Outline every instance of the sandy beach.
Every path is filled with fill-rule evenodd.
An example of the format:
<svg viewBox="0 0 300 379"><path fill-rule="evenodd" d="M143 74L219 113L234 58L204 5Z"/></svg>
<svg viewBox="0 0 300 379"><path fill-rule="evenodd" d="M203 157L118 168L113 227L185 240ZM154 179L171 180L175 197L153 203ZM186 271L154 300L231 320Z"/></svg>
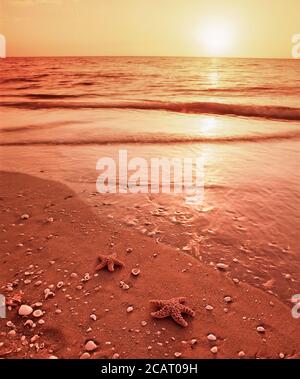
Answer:
<svg viewBox="0 0 300 379"><path fill-rule="evenodd" d="M21 375L51 373L66 364L67 376L81 372L90 379L93 374L177 374L202 375L207 364L209 377L221 366L221 376L227 371L230 376L242 368L241 376L259 364L259 374L263 375L262 364L281 366L283 375L288 376L285 365L299 362L300 356L300 59L299 0L252 1L212 0L88 0L0 0L0 363L13 366L8 375L21 368Z"/></svg>
<svg viewBox="0 0 300 379"><path fill-rule="evenodd" d="M97 214L68 187L60 183L18 173L1 172L1 244L0 287L9 305L6 319L0 319L0 358L205 358L299 358L300 344L299 321L291 316L291 307L270 294L247 284L232 280L230 273L234 264L208 266L193 257L139 233L115 220L109 219L104 205L97 207ZM165 300L176 297L185 297L187 306L194 310L196 316L183 315L189 326L183 327L175 323L170 317L158 319L151 316L151 312L158 310L149 302L154 299ZM109 255L115 253L125 267L116 267L113 273L105 269L96 271L99 254ZM26 316L19 315L22 304L31 307L31 312ZM132 275L132 269L139 269L137 276Z"/></svg>

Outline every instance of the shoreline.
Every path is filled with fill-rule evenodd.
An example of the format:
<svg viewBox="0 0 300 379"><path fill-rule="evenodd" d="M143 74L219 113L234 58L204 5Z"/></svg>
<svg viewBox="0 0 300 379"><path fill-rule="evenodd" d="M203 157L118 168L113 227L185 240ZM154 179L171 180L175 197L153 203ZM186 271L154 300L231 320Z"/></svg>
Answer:
<svg viewBox="0 0 300 379"><path fill-rule="evenodd" d="M102 204L103 217L95 214L74 192L65 185L24 174L1 172L1 247L0 292L8 298L22 291L22 303L45 312L40 318L18 316L19 305L7 311L7 319L0 319L0 358L48 358L53 355L59 358L80 358L85 352L85 343L91 340L98 346L89 354L91 358L173 358L177 356L183 358L300 358L300 342L299 320L292 318L291 309L272 295L242 282L234 283L225 272L221 272L215 267L209 267L192 257L125 227L121 222L107 223L106 209ZM196 312L195 317L184 316L189 325L185 328L178 325L170 318L154 319L150 314L156 309L148 302L153 299L168 299L178 296L186 296L186 305ZM105 270L95 273L98 255L115 253L126 266L111 273ZM49 287L55 296L45 299L44 291ZM141 270L140 275L135 277L130 273L135 266ZM33 328L23 324L30 319L37 325ZM128 290L119 287L121 280L130 286ZM207 340L210 333L216 337L215 341ZM87 272L91 279L81 282ZM263 333L256 331L260 325L265 329ZM23 214L29 214L29 219L21 220ZM216 346L218 352L212 354L211 349ZM128 307L133 307L132 313L127 312ZM227 303L224 299L229 297L232 301ZM56 287L61 281L63 286ZM133 252L127 253L129 247ZM207 310L208 305L214 309Z"/></svg>

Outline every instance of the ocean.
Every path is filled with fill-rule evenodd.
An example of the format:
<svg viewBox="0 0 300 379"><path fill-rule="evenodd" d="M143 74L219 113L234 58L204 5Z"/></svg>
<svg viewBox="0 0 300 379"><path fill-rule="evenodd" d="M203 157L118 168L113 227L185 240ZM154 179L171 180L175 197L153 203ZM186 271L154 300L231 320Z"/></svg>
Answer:
<svg viewBox="0 0 300 379"><path fill-rule="evenodd" d="M210 265L220 262L230 265L232 276L271 293L287 302L300 289L300 242L298 234L300 223L300 151L299 147L300 127L300 64L298 60L146 57L54 57L50 58L8 58L0 61L0 96L1 170L22 172L64 182L72 188L97 212L99 204L106 205L107 222L117 222L156 239L158 243L165 243ZM96 161L102 157L116 157L120 149L126 149L130 157L202 157L204 161L205 195L203 203L196 206L185 204L182 194L99 194L96 190Z"/></svg>

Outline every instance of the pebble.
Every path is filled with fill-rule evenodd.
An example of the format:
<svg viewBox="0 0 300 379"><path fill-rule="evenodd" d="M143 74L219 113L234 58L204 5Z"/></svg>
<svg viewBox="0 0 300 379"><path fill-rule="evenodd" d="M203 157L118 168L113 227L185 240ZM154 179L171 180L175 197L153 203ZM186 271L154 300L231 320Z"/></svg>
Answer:
<svg viewBox="0 0 300 379"><path fill-rule="evenodd" d="M126 313L130 313L135 309L131 306L129 306L126 311L128 312Z"/></svg>
<svg viewBox="0 0 300 379"><path fill-rule="evenodd" d="M21 217L22 220L26 220L30 218L31 217L27 214L23 214Z"/></svg>
<svg viewBox="0 0 300 379"><path fill-rule="evenodd" d="M31 340L31 344L32 343L36 342L39 338L39 335L35 335L31 338L30 342Z"/></svg>
<svg viewBox="0 0 300 379"><path fill-rule="evenodd" d="M211 305L208 305L204 308L209 311L210 311L214 309Z"/></svg>
<svg viewBox="0 0 300 379"><path fill-rule="evenodd" d="M90 317L92 320L96 321L97 320L97 316L95 314L91 314Z"/></svg>
<svg viewBox="0 0 300 379"><path fill-rule="evenodd" d="M147 322L146 321L142 321L141 324L142 326L146 326L147 324Z"/></svg>
<svg viewBox="0 0 300 379"><path fill-rule="evenodd" d="M28 305L21 305L18 311L18 314L21 316L28 316L33 312L33 308Z"/></svg>
<svg viewBox="0 0 300 379"><path fill-rule="evenodd" d="M191 342L192 345L195 345L197 343L197 339L192 339Z"/></svg>
<svg viewBox="0 0 300 379"><path fill-rule="evenodd" d="M211 341L216 341L217 339L217 337L213 334L209 334L207 337L208 340Z"/></svg>
<svg viewBox="0 0 300 379"><path fill-rule="evenodd" d="M60 309L56 309L55 312L57 314L61 314L62 312L62 310Z"/></svg>
<svg viewBox="0 0 300 379"><path fill-rule="evenodd" d="M90 359L91 356L90 355L88 352L83 353L80 357L80 359Z"/></svg>
<svg viewBox="0 0 300 379"><path fill-rule="evenodd" d="M15 335L16 337L16 331L14 330L10 330L12 331L8 332L8 336L14 337Z"/></svg>
<svg viewBox="0 0 300 379"><path fill-rule="evenodd" d="M256 330L257 330L257 332L261 333L265 333L265 328L262 326L258 326Z"/></svg>
<svg viewBox="0 0 300 379"><path fill-rule="evenodd" d="M177 359L178 358L182 356L182 353L180 352L175 352L174 355Z"/></svg>
<svg viewBox="0 0 300 379"><path fill-rule="evenodd" d="M57 359L59 358L53 355L51 355L51 357L50 355L48 359Z"/></svg>
<svg viewBox="0 0 300 379"><path fill-rule="evenodd" d="M43 315L43 311L39 309L38 309L33 312L33 316L37 318L41 317Z"/></svg>
<svg viewBox="0 0 300 379"><path fill-rule="evenodd" d="M229 266L223 263L220 263L216 264L216 266L219 270L226 271L227 270Z"/></svg>
<svg viewBox="0 0 300 379"><path fill-rule="evenodd" d="M225 298L224 296L224 301L227 303L231 303L233 301L232 298L233 297L227 296Z"/></svg>
<svg viewBox="0 0 300 379"><path fill-rule="evenodd" d="M217 346L215 346L211 348L210 351L214 354L215 354L219 351L218 350Z"/></svg>
<svg viewBox="0 0 300 379"><path fill-rule="evenodd" d="M70 277L73 278L77 278L78 276L78 274L76 273L71 273Z"/></svg>
<svg viewBox="0 0 300 379"><path fill-rule="evenodd" d="M245 356L245 352L244 351L240 351L238 354L239 357L241 358Z"/></svg>
<svg viewBox="0 0 300 379"><path fill-rule="evenodd" d="M121 356L117 353L114 353L112 357L112 359L119 359L120 357Z"/></svg>
<svg viewBox="0 0 300 379"><path fill-rule="evenodd" d="M279 353L279 358L284 359L285 357L286 356L282 353Z"/></svg>
<svg viewBox="0 0 300 379"><path fill-rule="evenodd" d="M97 345L91 340L89 341L85 344L85 350L89 352L93 351L97 349Z"/></svg>

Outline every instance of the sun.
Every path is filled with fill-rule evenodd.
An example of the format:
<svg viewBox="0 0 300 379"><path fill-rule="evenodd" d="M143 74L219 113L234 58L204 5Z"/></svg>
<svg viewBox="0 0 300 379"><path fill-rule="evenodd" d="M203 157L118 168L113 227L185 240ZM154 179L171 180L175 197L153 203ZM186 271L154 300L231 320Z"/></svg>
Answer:
<svg viewBox="0 0 300 379"><path fill-rule="evenodd" d="M219 23L211 23L206 25L200 30L199 37L201 43L206 54L212 56L216 56L225 55L229 52L233 42L233 34L230 25L225 24Z"/></svg>

